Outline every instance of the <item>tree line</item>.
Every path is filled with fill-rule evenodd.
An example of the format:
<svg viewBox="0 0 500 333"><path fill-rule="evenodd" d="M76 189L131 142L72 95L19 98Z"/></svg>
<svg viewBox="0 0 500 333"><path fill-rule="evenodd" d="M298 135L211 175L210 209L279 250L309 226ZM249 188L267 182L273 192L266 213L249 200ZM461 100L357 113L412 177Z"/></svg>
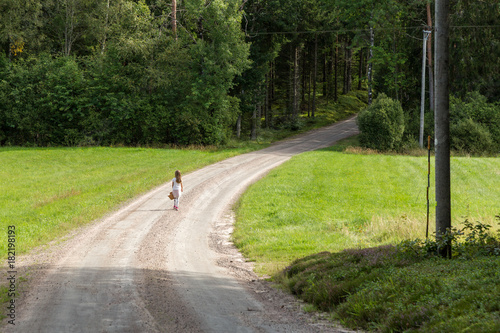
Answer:
<svg viewBox="0 0 500 333"><path fill-rule="evenodd" d="M1 0L0 10L0 145L52 145L161 144L161 143L220 145L233 136L255 138L259 128L300 128L300 114L314 117L319 103L334 103L342 96L357 90L368 91L369 100L381 93L400 102L405 113L409 135L418 133L423 28L432 29L433 15L431 1L374 0ZM451 21L451 93L458 99L464 99L477 91L489 103L499 103L500 43L500 10L496 0L475 1L461 0L453 3ZM432 93L432 36L428 41L427 73ZM432 121L432 97L427 96L428 122Z"/></svg>

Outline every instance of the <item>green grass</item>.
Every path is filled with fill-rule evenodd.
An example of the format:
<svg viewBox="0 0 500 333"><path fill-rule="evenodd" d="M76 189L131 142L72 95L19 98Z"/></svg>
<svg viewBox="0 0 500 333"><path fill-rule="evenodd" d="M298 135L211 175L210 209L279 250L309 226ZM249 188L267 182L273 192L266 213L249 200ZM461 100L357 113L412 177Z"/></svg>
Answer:
<svg viewBox="0 0 500 333"><path fill-rule="evenodd" d="M284 287L321 310L330 312L334 318L339 320L348 327L380 332L462 332L495 333L500 331L500 283L500 257L477 257L472 260L449 260L431 256L426 258L405 253L392 246L343 251L338 253L320 253L297 260L276 278Z"/></svg>
<svg viewBox="0 0 500 333"><path fill-rule="evenodd" d="M351 247L368 247L386 244L393 244L406 239L425 238L426 217L427 158L423 157L371 154L356 154L339 152L336 146L329 149L301 154L270 173L266 178L251 186L238 203L236 229L233 236L236 244L247 258L256 262L256 270L262 274L272 274L286 266L295 259L323 251L337 252ZM479 158L453 157L451 162L452 200L452 222L455 226L466 218L472 221L478 220L488 224L494 224L495 215L500 213L500 158ZM430 232L434 230L434 215L435 211L434 188L431 183L430 196ZM434 182L433 172L430 183Z"/></svg>
<svg viewBox="0 0 500 333"><path fill-rule="evenodd" d="M303 106L302 113L299 115L297 123L285 122L281 124L277 124L275 129L270 129L262 128L258 129L258 136L257 141L269 143L311 130L329 125L347 118L357 113L367 106L368 95L367 91L352 91L345 95L339 95L337 103L331 100L327 103L326 99L323 96L319 95L316 102L316 108L315 117L308 116L306 109L308 106ZM276 106L277 109L286 110L285 106ZM265 124L263 119L261 119L261 127ZM281 117L277 111L275 117Z"/></svg>
<svg viewBox="0 0 500 333"><path fill-rule="evenodd" d="M0 237L6 241L0 242L0 253L6 258L7 226L15 225L17 234L17 254L26 253L35 247L45 244L60 237L74 228L101 217L118 206L123 202L173 178L174 171L179 168L184 174L201 167L255 148L247 146L235 149L217 150L188 150L129 148L43 148L39 149L17 148L0 148L1 167L0 172Z"/></svg>
<svg viewBox="0 0 500 333"><path fill-rule="evenodd" d="M494 226L492 234L497 233L497 239L485 251L481 246L482 235L477 228L474 240L469 233L463 236L467 243L454 244L454 253L459 257L452 260L446 260L429 254L428 250L436 248L432 243L403 240L425 238L427 167L427 156L409 156L385 155L357 148L357 138L353 137L343 141L331 148L299 155L269 173L267 177L251 186L237 204L237 219L233 239L245 256L256 263L258 273L270 275L278 285L306 301L305 311L323 310L330 313L332 318L351 328L380 332L468 332L495 333L500 331L500 257L491 254L500 253L500 234L494 215L500 215L500 158L451 157L452 184L452 224L463 230L463 220L478 221ZM430 232L434 231L434 186L430 187Z"/></svg>

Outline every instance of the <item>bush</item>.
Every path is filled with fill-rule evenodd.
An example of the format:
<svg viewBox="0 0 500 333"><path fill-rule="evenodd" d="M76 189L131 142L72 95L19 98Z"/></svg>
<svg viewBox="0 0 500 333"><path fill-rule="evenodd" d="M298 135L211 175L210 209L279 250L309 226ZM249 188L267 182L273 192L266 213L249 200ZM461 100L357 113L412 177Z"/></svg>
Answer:
<svg viewBox="0 0 500 333"><path fill-rule="evenodd" d="M472 92L467 94L464 100L452 97L450 101L450 128L452 139L452 148L463 150L473 153L477 153L485 151L494 151L500 149L500 104L488 103L486 97L481 95L477 92Z"/></svg>
<svg viewBox="0 0 500 333"><path fill-rule="evenodd" d="M500 103L488 103L486 97L481 95L477 92L470 92L462 99L450 95L450 134L451 148L462 152L475 154L492 153L498 153L500 149ZM405 114L405 132L403 136L403 141L400 148L405 151L407 146L413 147L415 138L418 142L420 127L420 108L409 109ZM424 145L428 134L434 139L434 112L430 111L425 113L425 120Z"/></svg>
<svg viewBox="0 0 500 333"><path fill-rule="evenodd" d="M402 140L404 129L404 117L403 110L400 103L388 97L382 93L372 104L358 115L358 123L361 133L359 138L362 145L368 148L376 149L384 151L389 150L393 150L398 148Z"/></svg>
<svg viewBox="0 0 500 333"><path fill-rule="evenodd" d="M487 128L471 119L472 118L466 118L450 126L451 148L457 150L477 154L484 152L492 151L494 146L493 140L491 135Z"/></svg>

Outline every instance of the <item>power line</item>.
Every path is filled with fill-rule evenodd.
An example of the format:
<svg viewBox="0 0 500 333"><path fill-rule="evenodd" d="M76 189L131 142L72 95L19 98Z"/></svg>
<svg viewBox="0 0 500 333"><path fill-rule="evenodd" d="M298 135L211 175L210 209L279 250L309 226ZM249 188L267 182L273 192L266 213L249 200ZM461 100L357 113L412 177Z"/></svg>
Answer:
<svg viewBox="0 0 500 333"><path fill-rule="evenodd" d="M260 35L286 35L309 34L317 34L334 33L357 32L370 32L370 28L364 28L362 29L358 28L356 29L346 29L326 30L304 31L292 31L270 32L256 32L248 33L247 31L247 36L252 37ZM420 24L420 26L416 26L393 28L372 28L376 31L391 31L412 30L428 28ZM500 28L500 25L468 25L466 26L450 26L450 29L459 29L482 28Z"/></svg>

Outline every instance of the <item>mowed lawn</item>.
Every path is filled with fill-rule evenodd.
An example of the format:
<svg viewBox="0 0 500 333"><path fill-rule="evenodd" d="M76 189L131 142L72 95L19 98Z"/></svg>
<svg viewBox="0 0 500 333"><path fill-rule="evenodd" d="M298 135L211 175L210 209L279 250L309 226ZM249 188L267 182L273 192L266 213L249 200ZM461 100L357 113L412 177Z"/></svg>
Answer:
<svg viewBox="0 0 500 333"><path fill-rule="evenodd" d="M426 228L427 157L398 156L373 154L367 155L339 152L332 148L299 155L271 172L262 180L251 186L238 203L236 228L233 236L235 243L247 258L256 262L256 270L263 274L271 274L283 268L295 259L323 251L335 252L348 248L361 248L386 244L394 244L405 239L425 238ZM481 158L451 157L452 206L452 224L458 227L465 219L496 225L495 216L500 214L500 158ZM430 236L435 229L434 158L431 159L430 216Z"/></svg>
<svg viewBox="0 0 500 333"><path fill-rule="evenodd" d="M37 246L58 238L74 228L99 218L128 200L173 178L176 168L185 173L243 152L245 148L215 151L211 150L187 150L130 148L42 148L38 149L20 148L0 148L0 235L4 241L0 242L0 252L7 257L7 227L13 225L16 229L16 254L25 253Z"/></svg>

